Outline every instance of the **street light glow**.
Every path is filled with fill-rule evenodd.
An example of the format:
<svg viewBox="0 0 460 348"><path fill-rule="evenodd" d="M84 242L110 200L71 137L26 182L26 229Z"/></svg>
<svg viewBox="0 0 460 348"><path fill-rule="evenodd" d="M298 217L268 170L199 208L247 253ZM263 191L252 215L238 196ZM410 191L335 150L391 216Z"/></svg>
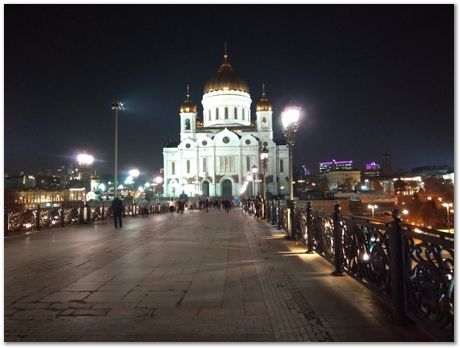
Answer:
<svg viewBox="0 0 460 348"><path fill-rule="evenodd" d="M132 170L128 170L130 171L128 172L130 176L134 178L138 177L140 173L138 169L130 169Z"/></svg>
<svg viewBox="0 0 460 348"><path fill-rule="evenodd" d="M160 176L156 176L154 180L156 184L160 185L163 181L163 178Z"/></svg>
<svg viewBox="0 0 460 348"><path fill-rule="evenodd" d="M258 170L257 166L255 165L254 164L251 170L252 174L257 174Z"/></svg>
<svg viewBox="0 0 460 348"><path fill-rule="evenodd" d="M84 153L82 153L77 156L77 162L82 166L87 166L91 165L94 161L94 157L91 155Z"/></svg>
<svg viewBox="0 0 460 348"><path fill-rule="evenodd" d="M282 123L284 128L288 128L291 125L297 123L300 117L300 108L295 106L287 106L281 115Z"/></svg>

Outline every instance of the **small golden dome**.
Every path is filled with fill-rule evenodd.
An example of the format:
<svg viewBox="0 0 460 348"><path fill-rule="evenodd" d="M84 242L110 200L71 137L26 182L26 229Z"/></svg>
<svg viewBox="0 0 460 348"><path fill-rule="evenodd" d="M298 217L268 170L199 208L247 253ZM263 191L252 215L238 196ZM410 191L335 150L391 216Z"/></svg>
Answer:
<svg viewBox="0 0 460 348"><path fill-rule="evenodd" d="M186 98L180 107L180 112L183 113L197 113L197 106L192 102L189 91L189 87L187 84L187 93Z"/></svg>
<svg viewBox="0 0 460 348"><path fill-rule="evenodd" d="M227 52L225 46L224 61L218 70L217 74L205 84L204 89L205 94L210 92L217 91L227 91L232 90L241 91L249 93L249 87L245 81L241 79L237 73L233 68L228 61L228 57Z"/></svg>
<svg viewBox="0 0 460 348"><path fill-rule="evenodd" d="M272 106L269 102L266 96L265 90L265 86L266 85L262 84L262 95L260 100L259 101L256 106L256 111L272 111Z"/></svg>

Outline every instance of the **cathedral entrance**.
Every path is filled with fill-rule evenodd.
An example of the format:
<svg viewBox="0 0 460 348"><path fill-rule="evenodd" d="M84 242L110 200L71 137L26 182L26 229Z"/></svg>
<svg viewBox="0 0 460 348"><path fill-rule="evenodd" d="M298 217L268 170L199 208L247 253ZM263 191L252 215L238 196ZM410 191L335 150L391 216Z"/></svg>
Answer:
<svg viewBox="0 0 460 348"><path fill-rule="evenodd" d="M207 181L203 181L202 184L202 195L205 196L209 196L209 182Z"/></svg>
<svg viewBox="0 0 460 348"><path fill-rule="evenodd" d="M229 179L225 179L222 183L222 197L232 197L232 183Z"/></svg>

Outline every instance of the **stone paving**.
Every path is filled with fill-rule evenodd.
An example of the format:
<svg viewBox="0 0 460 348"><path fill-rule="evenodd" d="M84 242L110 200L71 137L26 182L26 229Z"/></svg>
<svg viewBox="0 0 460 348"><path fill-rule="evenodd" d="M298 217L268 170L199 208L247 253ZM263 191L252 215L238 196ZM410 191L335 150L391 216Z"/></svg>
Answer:
<svg viewBox="0 0 460 348"><path fill-rule="evenodd" d="M155 341L217 341L282 342L301 341L326 342L425 341L430 340L413 326L398 327L388 320L389 310L369 291L350 277L331 277L332 266L315 254L306 254L303 246L284 239L284 234L264 221L257 220L235 208L229 213L217 211L154 215L146 219L139 217L125 219L123 229L115 230L109 222L41 231L25 236L6 237L4 243L5 266L4 329L5 341L41 342L48 341L136 342Z"/></svg>

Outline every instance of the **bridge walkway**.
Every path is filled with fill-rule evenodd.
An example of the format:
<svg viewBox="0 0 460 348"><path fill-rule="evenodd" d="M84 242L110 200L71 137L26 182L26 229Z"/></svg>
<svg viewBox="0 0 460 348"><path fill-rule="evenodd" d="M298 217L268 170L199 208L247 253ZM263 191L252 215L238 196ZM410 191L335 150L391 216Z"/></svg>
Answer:
<svg viewBox="0 0 460 348"><path fill-rule="evenodd" d="M21 236L7 237L4 241L5 276L4 319L6 341L216 341L285 342L289 341L340 342L424 341L430 340L413 326L396 326L388 320L389 311L376 296L350 277L331 277L332 266L316 254L306 254L303 246L284 239L285 234L263 221L257 220L235 208L229 213L218 211L189 211L182 215L160 214L148 217L125 218L123 229L114 229L110 222L72 226L41 231Z"/></svg>

